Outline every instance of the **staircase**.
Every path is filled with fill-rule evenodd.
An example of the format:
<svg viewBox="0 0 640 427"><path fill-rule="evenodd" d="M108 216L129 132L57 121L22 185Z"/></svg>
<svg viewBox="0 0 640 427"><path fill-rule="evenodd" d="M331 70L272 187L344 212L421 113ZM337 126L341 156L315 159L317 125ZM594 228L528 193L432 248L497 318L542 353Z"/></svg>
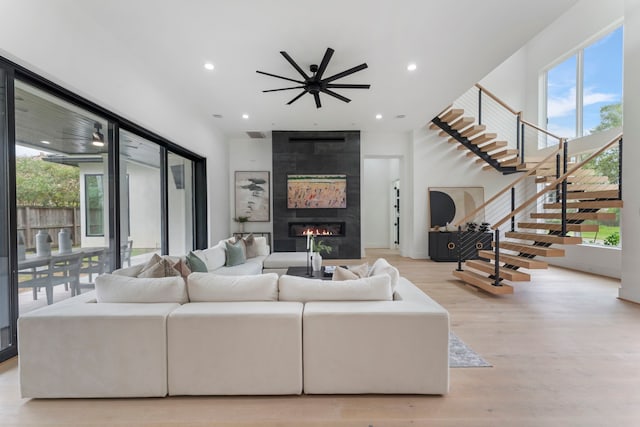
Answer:
<svg viewBox="0 0 640 427"><path fill-rule="evenodd" d="M460 144L459 149L468 150L467 157L478 156L477 163L485 163L482 169L494 169L504 174L522 172L521 176L482 205L454 224L458 229L458 267L452 274L465 283L492 294L501 295L513 293L514 288L509 282L529 282L534 269L548 269L548 263L540 258L564 257L565 253L563 246L581 244L583 240L578 233L598 232L600 226L592 221L614 220L617 214L603 210L622 207L621 186L587 167L590 161L622 141L621 134L581 161L571 162L568 152L569 142L521 119L520 114L510 109L517 117L518 134L516 148L509 148L507 141L499 140L496 133L487 131L487 126L481 124L473 117L466 115L464 109L450 106L431 121L430 129L440 130L440 136L447 137L449 142ZM524 125L559 140L556 150L540 161L524 160ZM490 219L494 237L491 248L480 248L478 244L464 239L477 239L476 233L462 233L466 222L480 222ZM529 198L524 195L535 193Z"/></svg>

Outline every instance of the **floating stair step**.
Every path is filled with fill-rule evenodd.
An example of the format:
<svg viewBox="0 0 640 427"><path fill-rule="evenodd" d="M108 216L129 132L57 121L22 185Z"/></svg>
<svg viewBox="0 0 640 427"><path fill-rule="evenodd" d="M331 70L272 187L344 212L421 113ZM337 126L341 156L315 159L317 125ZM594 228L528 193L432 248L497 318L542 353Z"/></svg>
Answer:
<svg viewBox="0 0 640 427"><path fill-rule="evenodd" d="M450 135L449 133L444 130L441 130L438 134L439 137L449 137Z"/></svg>
<svg viewBox="0 0 640 427"><path fill-rule="evenodd" d="M492 165L488 164L487 164L481 168L483 169L481 170L495 170L495 169Z"/></svg>
<svg viewBox="0 0 640 427"><path fill-rule="evenodd" d="M474 145L478 145L492 140L496 138L498 134L494 133L485 133L483 134L478 136L470 140L469 142Z"/></svg>
<svg viewBox="0 0 640 427"><path fill-rule="evenodd" d="M513 287L504 283L502 286L494 286L492 280L487 277L481 275L470 271L454 271L453 275L466 283L483 290L489 293L498 295L511 294L513 293Z"/></svg>
<svg viewBox="0 0 640 427"><path fill-rule="evenodd" d="M605 185L610 184L608 176L602 175L603 176L595 175L584 175L580 176L574 176L568 177L568 182L573 183L583 184Z"/></svg>
<svg viewBox="0 0 640 427"><path fill-rule="evenodd" d="M603 221L616 219L616 212L572 212L567 214L567 220L599 220ZM545 212L539 213L531 213L531 218L538 219L562 219L562 213L560 212L549 213Z"/></svg>
<svg viewBox="0 0 640 427"><path fill-rule="evenodd" d="M455 130L459 131L465 128L475 122L475 118L471 117L462 117L451 124L450 127Z"/></svg>
<svg viewBox="0 0 640 427"><path fill-rule="evenodd" d="M535 183L547 183L555 181L557 177L556 176L554 173L553 175L538 177L535 179Z"/></svg>
<svg viewBox="0 0 640 427"><path fill-rule="evenodd" d="M506 150L501 150L490 155L492 159L497 159L504 158L509 156L513 156L518 154L518 150L516 149L504 149Z"/></svg>
<svg viewBox="0 0 640 427"><path fill-rule="evenodd" d="M429 129L432 130L437 130L442 129L439 126L432 122L429 126Z"/></svg>
<svg viewBox="0 0 640 427"><path fill-rule="evenodd" d="M561 224L557 223L548 223L537 222L533 223L518 223L518 228L533 229L539 229L555 231L561 231ZM566 224L566 231L583 232L596 232L600 229L598 224Z"/></svg>
<svg viewBox="0 0 640 427"><path fill-rule="evenodd" d="M500 165L503 166L516 166L520 165L520 159L519 157L515 157L515 158L508 159L500 162Z"/></svg>
<svg viewBox="0 0 640 427"><path fill-rule="evenodd" d="M525 171L533 170L537 170L546 169L546 166L542 165L537 164L539 163L526 162L521 164L520 164L515 168L518 170L527 170Z"/></svg>
<svg viewBox="0 0 640 427"><path fill-rule="evenodd" d="M506 147L508 145L507 141L494 141L480 147L481 151L485 152L489 152L497 149Z"/></svg>
<svg viewBox="0 0 640 427"><path fill-rule="evenodd" d="M537 242L549 243L562 244L582 244L582 237L564 236L560 236L547 234L537 233L513 232L506 232L505 235L506 237L514 239L527 240Z"/></svg>
<svg viewBox="0 0 640 427"><path fill-rule="evenodd" d="M565 251L562 249L548 247L536 246L518 243L504 241L500 243L500 250L508 250L515 251L521 253L539 256L552 257L564 257ZM495 242L492 242L492 245L495 245Z"/></svg>
<svg viewBox="0 0 640 427"><path fill-rule="evenodd" d="M618 208L623 207L623 200L601 200L597 201L593 201L569 202L567 204L567 209L577 209ZM546 209L561 209L563 205L559 202L554 203L546 203L542 205Z"/></svg>
<svg viewBox="0 0 640 427"><path fill-rule="evenodd" d="M451 137L449 138L448 138L447 142L451 144L455 143L459 143L459 142L456 138L452 137Z"/></svg>
<svg viewBox="0 0 640 427"><path fill-rule="evenodd" d="M499 267L499 273L501 278L512 281L530 281L531 277L529 274L508 268L503 267ZM465 266L487 273L492 275L495 274L495 265L489 262L478 260L470 260L465 262Z"/></svg>
<svg viewBox="0 0 640 427"><path fill-rule="evenodd" d="M567 192L580 191L606 191L613 190L617 192L618 188L618 184L585 184L571 184L567 185Z"/></svg>
<svg viewBox="0 0 640 427"><path fill-rule="evenodd" d="M441 116L440 115L440 120L446 123L450 123L464 114L464 110L462 109L458 109L454 108L449 110Z"/></svg>
<svg viewBox="0 0 640 427"><path fill-rule="evenodd" d="M478 155L474 152L467 149L466 157L474 157ZM467 148L463 146L465 149Z"/></svg>
<svg viewBox="0 0 640 427"><path fill-rule="evenodd" d="M515 255L511 255L500 252L499 257L499 262L524 268L531 269L548 269L548 263L543 261L531 259L531 258L520 257ZM480 250L477 254L481 257L495 260L495 252L488 250Z"/></svg>
<svg viewBox="0 0 640 427"><path fill-rule="evenodd" d="M600 191L578 192L567 192L566 197L567 199L576 200L602 199L616 199L620 196L618 190L607 190L605 191Z"/></svg>
<svg viewBox="0 0 640 427"><path fill-rule="evenodd" d="M486 126L484 125L474 125L464 130L461 134L461 136L468 138L469 138L477 134L486 130Z"/></svg>

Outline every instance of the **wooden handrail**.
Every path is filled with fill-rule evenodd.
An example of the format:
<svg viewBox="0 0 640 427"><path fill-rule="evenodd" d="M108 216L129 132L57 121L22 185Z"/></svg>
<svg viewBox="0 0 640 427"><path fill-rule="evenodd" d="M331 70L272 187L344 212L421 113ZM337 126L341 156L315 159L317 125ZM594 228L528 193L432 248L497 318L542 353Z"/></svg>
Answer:
<svg viewBox="0 0 640 427"><path fill-rule="evenodd" d="M495 230L530 204L544 194L550 191L555 191L554 187L560 183L571 174L582 167L585 164L605 151L622 138L623 133L620 133L608 143L585 159L580 162L556 179L556 180L549 184L543 189L527 200L521 205L496 223L491 227ZM566 198L566 195L562 196Z"/></svg>
<svg viewBox="0 0 640 427"><path fill-rule="evenodd" d="M508 191L520 182L534 173L536 169L531 169L525 174L521 176L516 180L498 192L477 208L466 216L452 225L456 227L463 224L468 220L473 218L476 214L482 210L494 201L503 194ZM563 146L561 142L555 150L542 160L538 163L541 164L547 162L550 158L554 156L562 149Z"/></svg>
<svg viewBox="0 0 640 427"><path fill-rule="evenodd" d="M531 127L552 137L559 140L560 141L564 139L564 138L558 136L534 124L523 119L521 119L520 122Z"/></svg>
<svg viewBox="0 0 640 427"><path fill-rule="evenodd" d="M521 112L516 111L490 91L478 83L476 83L475 86L485 93L503 107L515 115L521 115Z"/></svg>

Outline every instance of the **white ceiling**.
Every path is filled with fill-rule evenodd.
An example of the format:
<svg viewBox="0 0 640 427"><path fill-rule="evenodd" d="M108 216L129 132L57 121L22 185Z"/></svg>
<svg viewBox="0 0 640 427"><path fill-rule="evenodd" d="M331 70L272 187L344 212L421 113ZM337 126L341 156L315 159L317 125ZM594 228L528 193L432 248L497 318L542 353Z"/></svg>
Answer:
<svg viewBox="0 0 640 427"><path fill-rule="evenodd" d="M327 0L320 2L245 0L102 0L68 1L52 0L64 5L51 17L59 28L73 28L81 19L97 30L77 35L83 46L93 43L98 50L105 46L116 46L105 60L122 60L122 66L136 68L177 103L209 120L227 135L236 136L246 131L352 129L379 131L408 131L426 124L434 115L512 54L572 5L577 0L462 0L450 1L418 0ZM336 89L353 100L348 104L322 94L322 109L316 109L312 95L306 95L291 105L286 105L300 90L266 93L260 91L290 86L288 82L257 74L260 70L297 79L299 75L278 52L284 49L304 69L319 63L327 47L336 50L325 75L329 76L364 62L370 67L337 82L371 84L371 90ZM73 54L74 44L59 43L60 58ZM207 71L202 67L206 60L215 64L215 71ZM410 73L406 68L409 62L415 62L419 69ZM250 114L248 121L241 118L243 113ZM382 120L374 119L377 113L384 115Z"/></svg>

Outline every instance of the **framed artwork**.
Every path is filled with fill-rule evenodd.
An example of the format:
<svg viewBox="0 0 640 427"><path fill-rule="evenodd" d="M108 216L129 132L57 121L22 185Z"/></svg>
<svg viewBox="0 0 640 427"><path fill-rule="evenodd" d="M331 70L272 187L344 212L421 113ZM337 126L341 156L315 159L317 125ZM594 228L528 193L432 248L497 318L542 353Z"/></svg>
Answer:
<svg viewBox="0 0 640 427"><path fill-rule="evenodd" d="M266 222L270 221L270 175L269 171L235 171L235 217L248 217L248 222Z"/></svg>
<svg viewBox="0 0 640 427"><path fill-rule="evenodd" d="M462 219L484 203L484 187L428 187L428 194L430 221L430 229L438 226L443 227L448 223L453 224ZM484 212L478 212L474 219L477 223L484 220Z"/></svg>
<svg viewBox="0 0 640 427"><path fill-rule="evenodd" d="M344 174L289 174L287 177L287 208L292 209L342 208L347 208L347 176Z"/></svg>

